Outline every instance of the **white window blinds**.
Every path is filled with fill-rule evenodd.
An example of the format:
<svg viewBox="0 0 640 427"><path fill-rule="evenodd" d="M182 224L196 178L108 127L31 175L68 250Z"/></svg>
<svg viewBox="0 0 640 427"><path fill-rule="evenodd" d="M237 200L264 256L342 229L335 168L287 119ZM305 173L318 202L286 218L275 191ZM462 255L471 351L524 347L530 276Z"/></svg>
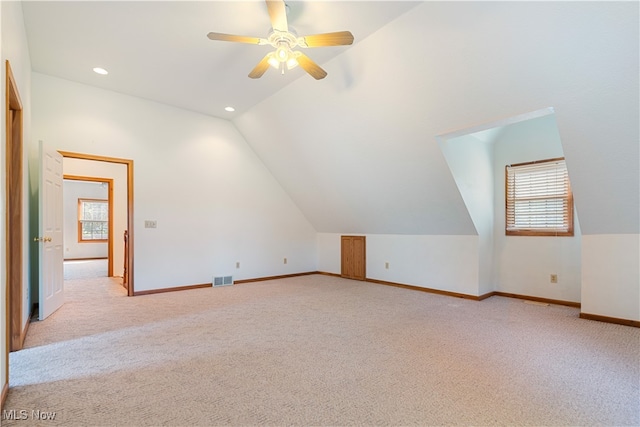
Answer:
<svg viewBox="0 0 640 427"><path fill-rule="evenodd" d="M109 223L108 225L109 215L109 208L107 200L84 199L78 199L78 230L79 242L92 241L103 241L108 239Z"/></svg>
<svg viewBox="0 0 640 427"><path fill-rule="evenodd" d="M553 159L536 162L506 166L506 234L519 235L573 235L573 201L569 179L564 159Z"/></svg>

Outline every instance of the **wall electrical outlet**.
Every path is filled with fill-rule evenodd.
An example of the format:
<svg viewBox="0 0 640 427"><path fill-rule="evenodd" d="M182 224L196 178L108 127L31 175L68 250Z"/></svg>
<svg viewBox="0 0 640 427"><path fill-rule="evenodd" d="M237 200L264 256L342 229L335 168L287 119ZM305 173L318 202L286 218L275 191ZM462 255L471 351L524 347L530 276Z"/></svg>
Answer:
<svg viewBox="0 0 640 427"><path fill-rule="evenodd" d="M557 274L551 274L550 277L550 283L558 283L558 278Z"/></svg>
<svg viewBox="0 0 640 427"><path fill-rule="evenodd" d="M287 259L285 256L283 263L286 264L287 264Z"/></svg>
<svg viewBox="0 0 640 427"><path fill-rule="evenodd" d="M240 262L236 262L236 268L240 268Z"/></svg>
<svg viewBox="0 0 640 427"><path fill-rule="evenodd" d="M385 262L385 269L389 269L389 262Z"/></svg>
<svg viewBox="0 0 640 427"><path fill-rule="evenodd" d="M157 221L155 220L145 220L145 228L157 228Z"/></svg>

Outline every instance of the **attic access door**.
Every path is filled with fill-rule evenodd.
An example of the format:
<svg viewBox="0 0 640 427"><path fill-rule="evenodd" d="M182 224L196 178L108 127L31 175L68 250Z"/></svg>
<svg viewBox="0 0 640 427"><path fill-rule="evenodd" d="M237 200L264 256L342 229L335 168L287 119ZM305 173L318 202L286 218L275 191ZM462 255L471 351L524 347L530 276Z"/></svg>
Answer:
<svg viewBox="0 0 640 427"><path fill-rule="evenodd" d="M366 240L365 236L341 236L341 277L364 281L366 278Z"/></svg>

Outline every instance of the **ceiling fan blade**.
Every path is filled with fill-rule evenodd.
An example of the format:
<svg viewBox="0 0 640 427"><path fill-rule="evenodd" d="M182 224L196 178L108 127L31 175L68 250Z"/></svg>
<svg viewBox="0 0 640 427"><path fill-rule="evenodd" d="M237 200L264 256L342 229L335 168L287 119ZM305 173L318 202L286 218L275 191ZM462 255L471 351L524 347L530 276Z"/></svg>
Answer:
<svg viewBox="0 0 640 427"><path fill-rule="evenodd" d="M256 66L249 74L248 76L253 79L256 79L262 77L262 76L270 66L268 61L269 59L270 54L267 54Z"/></svg>
<svg viewBox="0 0 640 427"><path fill-rule="evenodd" d="M336 32L312 35L305 36L300 38L304 40L304 43L300 43L301 46L312 47L332 46L349 45L353 44L354 38L351 32L347 31L339 31L341 32Z"/></svg>
<svg viewBox="0 0 640 427"><path fill-rule="evenodd" d="M327 74L325 70L324 70L312 60L307 56L301 52L296 52L296 58L300 67L304 69L310 75L317 80L323 79Z"/></svg>
<svg viewBox="0 0 640 427"><path fill-rule="evenodd" d="M286 32L288 31L288 26L287 19L285 2L282 0L266 0L267 7L272 27L275 30Z"/></svg>
<svg viewBox="0 0 640 427"><path fill-rule="evenodd" d="M235 35L225 34L221 33L209 32L207 35L208 38L212 40L224 41L245 43L252 44L264 44L263 39L256 37L241 36Z"/></svg>

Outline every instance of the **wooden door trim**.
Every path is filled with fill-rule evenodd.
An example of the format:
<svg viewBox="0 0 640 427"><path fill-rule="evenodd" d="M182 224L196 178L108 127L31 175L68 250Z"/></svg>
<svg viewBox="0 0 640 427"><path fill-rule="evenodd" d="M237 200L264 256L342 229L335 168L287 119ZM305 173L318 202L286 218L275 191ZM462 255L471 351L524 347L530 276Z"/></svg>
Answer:
<svg viewBox="0 0 640 427"><path fill-rule="evenodd" d="M113 184L114 180L109 178L92 177L71 175L63 175L63 179L67 180L80 181L98 182L107 184L108 200L108 239L107 243L108 247L108 271L107 273L109 277L113 277L113 259L114 237L114 231L113 192Z"/></svg>
<svg viewBox="0 0 640 427"><path fill-rule="evenodd" d="M24 342L24 337L22 325L22 315L23 259L23 192L23 107L16 82L8 59L5 63L5 137L5 250L5 350L5 378L0 399L0 408L3 407L9 386L9 352L21 349Z"/></svg>
<svg viewBox="0 0 640 427"><path fill-rule="evenodd" d="M57 150L64 158L72 158L76 159L98 161L110 163L122 164L126 165L127 171L127 224L129 249L126 261L128 265L128 283L127 292L128 296L134 296L134 258L133 254L134 230L134 218L133 213L134 209L133 200L133 181L134 175L133 164L133 160L79 153L63 151Z"/></svg>
<svg viewBox="0 0 640 427"><path fill-rule="evenodd" d="M6 254L5 258L6 268L5 272L7 327L7 352L21 349L23 344L22 323L23 263L23 138L23 108L18 89L9 61L6 60L6 84L5 105L6 125L5 176L6 182L5 205L5 234Z"/></svg>

